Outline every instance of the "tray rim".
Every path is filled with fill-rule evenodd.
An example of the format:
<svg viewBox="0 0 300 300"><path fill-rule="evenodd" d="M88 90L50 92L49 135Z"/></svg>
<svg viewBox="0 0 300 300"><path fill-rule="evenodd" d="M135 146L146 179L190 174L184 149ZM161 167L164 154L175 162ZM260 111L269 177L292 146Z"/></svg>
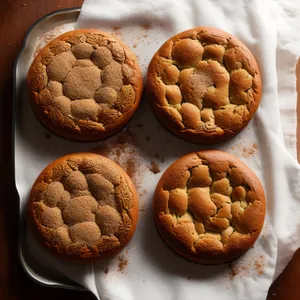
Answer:
<svg viewBox="0 0 300 300"><path fill-rule="evenodd" d="M18 252L18 258L21 265L25 273L31 280L40 285L48 287L56 288L60 288L81 291L88 291L80 285L74 284L75 285L55 282L51 280L47 279L49 283L42 281L35 276L29 269L23 254L22 248L22 244L24 233L22 227L24 219L20 213L20 196L16 184L15 157L15 146L16 118L17 112L16 108L17 96L17 70L19 63L19 61L27 46L29 36L34 29L43 22L52 18L52 17L57 15L77 12L79 16L82 7L74 7L72 8L68 8L56 10L49 13L41 17L34 22L29 28L26 33L24 37L23 42L21 49L15 59L13 69L13 92L12 115L12 130L11 135L12 139L11 144L13 154L12 159L13 176L13 180L15 192L16 197L19 204L19 221Z"/></svg>

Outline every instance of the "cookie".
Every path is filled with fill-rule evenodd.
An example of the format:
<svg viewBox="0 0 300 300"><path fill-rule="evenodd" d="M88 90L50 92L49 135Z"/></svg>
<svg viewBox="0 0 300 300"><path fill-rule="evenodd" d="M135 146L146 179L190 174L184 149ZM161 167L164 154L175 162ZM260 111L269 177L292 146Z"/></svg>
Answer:
<svg viewBox="0 0 300 300"><path fill-rule="evenodd" d="M138 217L138 197L134 186L126 172L118 165L106 157L91 153L76 153L59 158L46 167L37 178L31 190L28 205L29 219L30 225L40 242L60 257L69 260L80 262L97 262L108 258L118 253L127 245L134 233Z"/></svg>
<svg viewBox="0 0 300 300"><path fill-rule="evenodd" d="M50 130L56 134L67 139L87 142L101 140L116 133L128 123L139 105L142 92L142 74L135 55L131 51L123 42L105 32L92 29L71 31L57 37L43 48L35 58L28 72L27 79L31 106L38 119Z"/></svg>
<svg viewBox="0 0 300 300"><path fill-rule="evenodd" d="M187 259L204 264L218 264L228 262L238 257L252 247L259 235L263 226L266 208L264 192L261 183L253 171L237 158L225 152L210 150L205 150L185 155L173 163L163 174L157 186L154 196L154 219L158 230L163 240L176 252Z"/></svg>
<svg viewBox="0 0 300 300"><path fill-rule="evenodd" d="M248 48L236 38L229 34L217 29L205 27L199 27L175 35L161 46L152 59L148 69L146 87L149 103L155 115L162 125L171 132L181 138L194 143L214 143L223 141L238 134L249 122L259 105L262 91L261 75L256 60Z"/></svg>

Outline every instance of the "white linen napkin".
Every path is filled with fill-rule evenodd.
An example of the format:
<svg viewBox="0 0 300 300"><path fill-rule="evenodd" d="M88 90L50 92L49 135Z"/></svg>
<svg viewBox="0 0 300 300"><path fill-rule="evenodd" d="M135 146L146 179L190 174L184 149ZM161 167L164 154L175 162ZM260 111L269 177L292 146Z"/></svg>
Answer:
<svg viewBox="0 0 300 300"><path fill-rule="evenodd" d="M100 300L169 299L220 299L224 300L265 299L271 282L282 270L300 243L300 169L296 160L296 116L295 67L300 51L300 5L299 1L260 1L162 0L158 1L150 0L135 1L131 0L85 0L77 24L77 28L95 28L114 33L124 40L138 56L144 76L151 57L168 38L181 31L198 26L208 26L220 28L236 36L249 47L257 59L260 66L263 79L263 94L260 106L252 122L240 135L223 144L206 147L228 151L236 155L254 170L263 183L267 199L267 216L263 231L255 245L241 258L228 265L212 266L205 266L189 262L173 253L158 236L152 220L151 209L152 195L161 173L155 175L148 173L140 181L139 190L146 189L146 193L140 198L140 205L146 208L146 213L141 212L138 227L133 239L121 254L129 263L124 271L120 266L120 256L102 264L83 266L68 264L58 261L47 254L41 253L54 268L93 292ZM143 131L135 129L136 139L142 141L148 133L152 140L147 146L141 141L136 150L136 158L141 160L141 171L149 162L153 153L158 152L166 161L159 165L162 173L170 163L184 154L202 148L177 139L163 129L162 130L144 100L134 118L130 126L141 123L144 127Z"/></svg>

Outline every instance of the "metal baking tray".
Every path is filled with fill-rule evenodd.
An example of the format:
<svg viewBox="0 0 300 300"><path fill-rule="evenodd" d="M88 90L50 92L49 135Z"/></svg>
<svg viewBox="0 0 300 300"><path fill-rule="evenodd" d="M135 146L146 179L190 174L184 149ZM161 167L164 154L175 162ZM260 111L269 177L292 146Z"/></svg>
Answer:
<svg viewBox="0 0 300 300"><path fill-rule="evenodd" d="M80 290L86 290L61 274L52 275L47 268L37 264L35 258L29 250L25 241L29 233L25 230L24 221L24 216L25 204L27 200L27 196L18 179L17 167L17 159L22 150L18 149L19 144L18 139L20 135L18 131L18 125L20 125L20 111L29 109L26 104L27 98L24 80L30 64L33 58L32 54L45 44L48 41L45 35L47 32L47 37L50 38L55 36L62 32L74 29L74 27L80 12L80 8L74 8L55 11L44 16L35 22L29 29L26 34L22 48L15 62L14 71L14 92L13 141L14 157L16 189L19 197L20 215L19 254L19 258L22 266L28 276L36 282L43 285L60 288ZM28 122L31 122L30 117ZM27 176L25 174L20 176Z"/></svg>
<svg viewBox="0 0 300 300"><path fill-rule="evenodd" d="M41 170L56 158L71 152L84 151L98 147L103 147L105 143L110 143L116 137L111 137L109 141L98 143L74 143L55 136L40 124L33 114L28 101L25 81L27 72L35 54L40 49L49 41L61 33L74 29L80 10L79 8L56 11L39 20L31 27L26 35L23 48L16 61L14 73L14 126L13 135L15 163L15 181L20 203L20 220L19 253L21 263L26 273L36 282L47 286L80 290L85 290L62 274L70 265L65 264L58 270L50 263L55 259L49 256L32 237L26 226L24 217L30 188ZM179 142L178 138L170 134L159 125L153 114L150 114L146 103L143 100L133 119L127 127L137 140L139 146L132 159L136 161L141 157L141 173L136 175L140 177L140 183L135 182L140 197L140 210L143 215L140 219L134 239L139 240L139 244L134 245L134 240L128 248L128 256L141 257L146 265L153 267L161 267L162 260L160 254L169 255L169 249L162 244L153 225L152 215L146 212L151 210L151 197L160 174L150 170L153 159L159 163L160 171L163 172L169 164L177 158L187 153L208 147ZM256 170L259 177L263 178L261 163L262 163L261 155L258 148L257 127L255 121L249 124L240 135L220 145L215 145L213 149L221 149L234 154L244 161L251 167ZM139 62L145 74L149 60L161 42L172 34L167 31L161 32L161 24L157 24L156 28L152 28L150 32L146 33L145 25L135 26L136 31L131 31L129 27L122 37L134 48L139 57ZM261 237L261 243L256 243L256 247L242 258L247 261L254 257L260 257L265 241ZM117 27L108 28L108 24L104 31L113 31L117 36L118 32ZM122 276L129 280L137 275L133 272ZM170 256L171 264L177 264L177 256ZM226 265L219 267L230 275L230 270ZM151 260L148 254L150 247L156 247L156 251L151 252ZM186 270L186 262L182 261L179 267ZM157 239L157 244L147 242L144 236L148 237L150 242ZM258 276L256 270L252 269L253 275ZM116 148L123 154L127 151ZM140 252L139 248L148 250ZM153 264L153 258L158 264ZM271 235L266 231L265 236ZM198 273L196 267L193 272ZM226 280L230 282L228 275ZM202 268L204 274L206 269ZM148 230L145 236L144 231ZM127 149L130 154L131 149Z"/></svg>

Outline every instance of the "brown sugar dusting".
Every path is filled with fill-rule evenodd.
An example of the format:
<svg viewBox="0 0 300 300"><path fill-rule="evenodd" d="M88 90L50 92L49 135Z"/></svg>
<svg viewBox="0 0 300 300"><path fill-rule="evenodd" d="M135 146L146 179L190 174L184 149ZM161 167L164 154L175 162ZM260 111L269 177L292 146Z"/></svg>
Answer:
<svg viewBox="0 0 300 300"><path fill-rule="evenodd" d="M156 174L160 172L160 169L157 163L153 160L151 162L151 166L149 166L149 170L153 173Z"/></svg>
<svg viewBox="0 0 300 300"><path fill-rule="evenodd" d="M128 264L128 260L123 257L125 256L121 255L118 258L119 261L118 266L118 271L123 273L123 272L126 268Z"/></svg>

